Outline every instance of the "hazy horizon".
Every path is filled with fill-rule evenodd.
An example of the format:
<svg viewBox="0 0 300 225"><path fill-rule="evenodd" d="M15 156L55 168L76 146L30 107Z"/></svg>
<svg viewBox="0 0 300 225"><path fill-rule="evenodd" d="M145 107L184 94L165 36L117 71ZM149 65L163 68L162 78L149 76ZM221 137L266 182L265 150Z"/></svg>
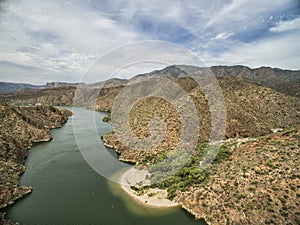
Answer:
<svg viewBox="0 0 300 225"><path fill-rule="evenodd" d="M95 81L96 82L81 82L80 80L76 82L59 80L46 82L42 83L32 83L20 82L16 82L4 81L0 80L0 83L8 83L23 84L27 84L39 86L43 86L49 83L68 83L73 84L77 83L88 84L92 84L109 80L110 79L118 79L123 80L121 79L128 80L136 76L145 74L151 72L155 70L161 70L159 69L155 69L155 68L152 70L150 70L144 73L133 74L132 76L129 76L125 78L119 77L109 77L108 79ZM295 71L300 72L300 69L294 70L287 69L274 67L270 67L268 68L277 69L292 71ZM265 67L267 66L263 66L259 67L248 67L251 69L256 69ZM223 67L228 66L230 65L213 65L219 67L220 66ZM234 66L245 66L243 65L231 65ZM160 68L163 69L167 67L165 67ZM247 67L246 65L245 67Z"/></svg>

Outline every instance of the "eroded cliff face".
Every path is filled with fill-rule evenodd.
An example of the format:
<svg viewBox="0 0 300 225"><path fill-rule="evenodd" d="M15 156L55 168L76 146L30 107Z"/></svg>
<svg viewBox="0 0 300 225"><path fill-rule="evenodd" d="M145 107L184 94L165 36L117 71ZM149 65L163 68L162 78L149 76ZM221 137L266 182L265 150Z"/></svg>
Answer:
<svg viewBox="0 0 300 225"><path fill-rule="evenodd" d="M0 105L0 169L0 209L3 209L18 199L31 192L31 187L20 186L19 179L20 175L25 172L24 164L27 156L27 152L33 143L46 141L50 141L52 138L49 129L61 127L68 119L71 114L70 111L63 109L59 109L49 106L25 107L14 107L7 105ZM0 224L2 219L2 223L7 224L11 223L3 220L3 213L0 212Z"/></svg>

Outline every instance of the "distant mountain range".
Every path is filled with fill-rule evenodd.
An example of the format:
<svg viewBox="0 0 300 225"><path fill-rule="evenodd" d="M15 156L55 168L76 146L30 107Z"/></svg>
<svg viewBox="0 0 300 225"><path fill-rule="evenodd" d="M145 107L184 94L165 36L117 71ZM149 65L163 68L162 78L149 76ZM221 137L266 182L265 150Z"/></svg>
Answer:
<svg viewBox="0 0 300 225"><path fill-rule="evenodd" d="M131 83L134 82L138 82L147 79L151 77L161 77L178 78L187 76L194 73L198 71L210 71L215 77L220 78L242 78L245 80L258 84L262 86L269 87L273 89L289 95L294 96L300 97L300 70L284 70L277 68L263 67L252 69L248 67L239 65L235 66L220 66L204 67L200 67L185 65L173 65L160 70L156 70L152 72L145 74L138 75L130 79Z"/></svg>
<svg viewBox="0 0 300 225"><path fill-rule="evenodd" d="M18 83L4 82L0 82L0 93L11 93L17 91L19 91L25 89L42 89L53 88L57 88L67 86L75 86L79 84L79 83L58 82L51 82L47 83L44 85L36 85L24 83Z"/></svg>
<svg viewBox="0 0 300 225"><path fill-rule="evenodd" d="M172 80L182 87L186 92L195 98L195 102L202 115L209 115L209 111L206 104L205 98L197 84L189 75L200 76L207 70L216 76L223 93L227 106L228 120L227 137L239 136L256 136L268 133L273 128L286 127L299 122L300 94L300 71L290 71L265 67L253 69L243 66L229 66L231 67L220 66L205 68L183 65L177 66L173 65L160 70L156 70L149 73L137 75L128 80L115 78L97 83L91 84L82 84L54 83L48 84L39 89L25 89L10 93L0 94L0 102L9 104L20 105L34 105L38 104L47 105L80 105L100 111L110 111L116 98L122 89L127 85L135 85L141 81L159 77L168 78ZM209 129L207 125L200 136L207 137ZM202 123L204 124L210 124L208 120ZM78 84L80 88L75 88ZM76 98L76 102L72 101Z"/></svg>
<svg viewBox="0 0 300 225"><path fill-rule="evenodd" d="M239 65L235 66L222 66L200 67L185 65L173 65L160 70L155 70L149 73L137 75L129 79L123 79L115 78L91 84L76 83L58 82L53 82L42 85L36 85L21 83L0 82L0 93L10 93L26 89L40 89L59 88L69 86L86 85L92 88L102 88L103 84L105 88L125 85L129 82L132 84L148 79L152 77L177 78L184 77L198 71L206 71L210 70L217 78L225 77L226 78L242 78L256 84L274 89L288 95L300 97L300 70L285 70L277 68L263 67L252 69L248 67Z"/></svg>
<svg viewBox="0 0 300 225"><path fill-rule="evenodd" d="M243 66L232 66L228 67L220 66L211 67L212 72L214 73L216 77L239 77L251 82L258 84L262 86L269 87L273 89L289 95L294 96L300 97L300 70L295 71L278 69L279 68L262 67L255 69L251 69L247 67Z"/></svg>

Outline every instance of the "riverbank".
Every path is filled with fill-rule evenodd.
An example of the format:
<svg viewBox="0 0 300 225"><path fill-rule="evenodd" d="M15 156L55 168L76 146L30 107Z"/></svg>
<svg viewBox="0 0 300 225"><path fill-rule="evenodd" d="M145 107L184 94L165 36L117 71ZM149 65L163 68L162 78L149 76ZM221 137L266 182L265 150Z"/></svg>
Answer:
<svg viewBox="0 0 300 225"><path fill-rule="evenodd" d="M49 106L27 107L16 107L5 105L0 105L0 120L1 124L0 135L0 203L0 224L13 224L4 218L5 213L4 211L6 207L14 203L18 199L28 194L32 191L31 187L20 186L20 177L25 171L25 166L24 166L28 150L32 145L32 143L43 142L52 140L52 137L49 131L51 129L60 127L67 122L68 118L72 113L70 111L63 109L59 109Z"/></svg>
<svg viewBox="0 0 300 225"><path fill-rule="evenodd" d="M146 185L149 184L149 180L147 179L146 178L148 174L149 173L145 170L139 170L135 168L131 168L122 174L119 181L123 190L135 200L149 207L159 208L162 207L164 208L169 207L176 207L180 206L179 204L175 202L168 199L167 198L167 191L156 188L150 188L141 193L136 192L136 191L131 188L133 186L137 187L141 187Z"/></svg>

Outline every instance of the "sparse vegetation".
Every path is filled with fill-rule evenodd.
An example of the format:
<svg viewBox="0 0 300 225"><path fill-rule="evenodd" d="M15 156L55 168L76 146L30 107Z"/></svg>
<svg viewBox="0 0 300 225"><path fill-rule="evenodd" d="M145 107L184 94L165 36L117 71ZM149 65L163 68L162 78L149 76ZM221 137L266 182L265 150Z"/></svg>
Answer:
<svg viewBox="0 0 300 225"><path fill-rule="evenodd" d="M111 114L110 113L104 117L103 118L103 122L111 122Z"/></svg>
<svg viewBox="0 0 300 225"><path fill-rule="evenodd" d="M167 189L168 193L168 198L173 199L176 195L176 191L187 191L190 187L199 185L205 181L208 177L208 172L204 170L199 167L200 162L203 158L204 152L212 152L210 156L214 156L216 153L215 160L211 159L215 163L219 163L224 160L228 158L231 154L228 149L227 146L223 145L220 147L216 145L208 147L206 143L198 145L198 154L191 156L185 152L181 152L171 151L167 154L161 155L157 157L157 163L149 167L149 171L151 174L150 178L152 183L152 187L156 187L162 189Z"/></svg>
<svg viewBox="0 0 300 225"><path fill-rule="evenodd" d="M204 215L216 224L224 224L228 219L237 223L248 223L243 220L243 214L237 213L243 209L248 219L251 218L251 224L259 224L262 222L257 218L264 218L266 224L271 224L273 220L283 224L297 224L296 209L300 206L297 202L300 195L297 191L299 181L297 168L299 164L299 139L295 139L294 136L299 134L299 129L291 129L292 131L285 134L285 131L242 144L231 152L230 160L224 160L220 163L214 164L209 171L209 176L207 181L198 186L191 186L188 192L177 193L177 195L174 199L181 202L195 214L200 216ZM225 215L214 213L221 210L227 210L235 212L235 216ZM201 194L200 200L194 197ZM209 208L203 206L209 204ZM232 172L234 180L230 175Z"/></svg>
<svg viewBox="0 0 300 225"><path fill-rule="evenodd" d="M18 199L30 193L31 191L31 187L19 186L20 176L25 170L24 164L27 154L27 150L31 147L32 142L47 141L51 140L51 136L49 132L49 128L60 127L67 121L67 117L71 115L71 112L63 109L58 109L48 106L26 107L16 107L0 104L0 122L1 126L0 143L0 187L1 191L0 200L0 210L11 204ZM0 224L14 224L3 220L4 218L2 211L0 211Z"/></svg>

